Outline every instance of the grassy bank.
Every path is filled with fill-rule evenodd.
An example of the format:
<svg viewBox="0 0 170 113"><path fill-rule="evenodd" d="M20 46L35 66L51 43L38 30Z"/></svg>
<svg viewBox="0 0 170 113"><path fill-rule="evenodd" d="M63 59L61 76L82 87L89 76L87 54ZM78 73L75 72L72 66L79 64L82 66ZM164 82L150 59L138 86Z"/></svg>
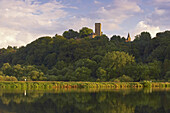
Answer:
<svg viewBox="0 0 170 113"><path fill-rule="evenodd" d="M170 83L166 82L67 82L51 81L30 81L26 82L22 81L12 82L2 81L4 82L0 82L0 88L3 89L48 89L65 88L134 88L151 87L170 87Z"/></svg>

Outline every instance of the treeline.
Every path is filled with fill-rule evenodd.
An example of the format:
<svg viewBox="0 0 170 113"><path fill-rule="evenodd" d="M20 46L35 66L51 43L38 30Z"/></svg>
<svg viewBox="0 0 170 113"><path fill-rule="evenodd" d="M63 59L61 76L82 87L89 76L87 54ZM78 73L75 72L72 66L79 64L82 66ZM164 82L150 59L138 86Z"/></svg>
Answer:
<svg viewBox="0 0 170 113"><path fill-rule="evenodd" d="M166 31L161 33L157 33L156 37L152 38L148 32L143 32L139 35L136 36L134 41L130 42L125 42L125 39L126 38L114 35L110 39L105 35L100 36L96 36L94 39L90 39L88 35L93 32L91 29L84 27L79 32L72 30L64 31L63 36L57 35L53 37L42 37L25 46L19 48L10 46L6 49L0 49L0 66L1 64L0 74L4 76L15 76L18 80L22 80L26 78L28 80L49 80L72 81L130 81L153 80L164 80L168 81L170 78L170 31Z"/></svg>

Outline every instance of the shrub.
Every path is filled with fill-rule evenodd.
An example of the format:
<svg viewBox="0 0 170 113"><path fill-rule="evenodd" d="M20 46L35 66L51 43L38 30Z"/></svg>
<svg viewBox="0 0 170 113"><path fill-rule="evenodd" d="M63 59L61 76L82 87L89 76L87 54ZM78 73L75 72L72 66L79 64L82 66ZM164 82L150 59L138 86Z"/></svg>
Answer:
<svg viewBox="0 0 170 113"><path fill-rule="evenodd" d="M144 87L151 87L152 85L153 84L149 81L144 81L143 83Z"/></svg>
<svg viewBox="0 0 170 113"><path fill-rule="evenodd" d="M0 81L4 81L4 77L2 76L0 76Z"/></svg>

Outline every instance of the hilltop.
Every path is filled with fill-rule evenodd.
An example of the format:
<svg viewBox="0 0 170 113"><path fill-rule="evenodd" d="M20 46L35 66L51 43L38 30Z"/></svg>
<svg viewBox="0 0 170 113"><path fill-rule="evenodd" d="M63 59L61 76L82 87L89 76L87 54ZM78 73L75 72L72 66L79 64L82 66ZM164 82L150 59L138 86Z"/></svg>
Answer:
<svg viewBox="0 0 170 113"><path fill-rule="evenodd" d="M72 30L65 31L62 36L56 34L54 37L41 37L27 45L19 48L10 46L6 49L0 49L0 64L1 68L0 75L0 80L9 80L5 76L14 76L18 80L24 80L25 78L28 80L51 80L74 81L129 81L152 80L164 80L168 81L170 78L170 31L160 32L162 33L157 33L156 37L152 38L148 32L143 32L135 37L134 41L126 42L124 37L114 35L110 39L105 35L97 36L94 38L89 38L89 34L93 32L91 29L84 27L79 32Z"/></svg>

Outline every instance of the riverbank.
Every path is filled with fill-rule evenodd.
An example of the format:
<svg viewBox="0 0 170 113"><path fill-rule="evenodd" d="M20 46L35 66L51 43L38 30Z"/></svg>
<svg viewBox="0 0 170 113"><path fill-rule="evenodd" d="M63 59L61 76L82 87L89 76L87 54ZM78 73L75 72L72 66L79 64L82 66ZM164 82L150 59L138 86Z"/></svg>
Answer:
<svg viewBox="0 0 170 113"><path fill-rule="evenodd" d="M170 83L168 82L151 82L147 81L143 82L70 82L52 81L26 81L28 82L22 81L13 82L9 81L1 81L0 84L0 89L48 89L65 88L135 88L152 87L170 87Z"/></svg>

